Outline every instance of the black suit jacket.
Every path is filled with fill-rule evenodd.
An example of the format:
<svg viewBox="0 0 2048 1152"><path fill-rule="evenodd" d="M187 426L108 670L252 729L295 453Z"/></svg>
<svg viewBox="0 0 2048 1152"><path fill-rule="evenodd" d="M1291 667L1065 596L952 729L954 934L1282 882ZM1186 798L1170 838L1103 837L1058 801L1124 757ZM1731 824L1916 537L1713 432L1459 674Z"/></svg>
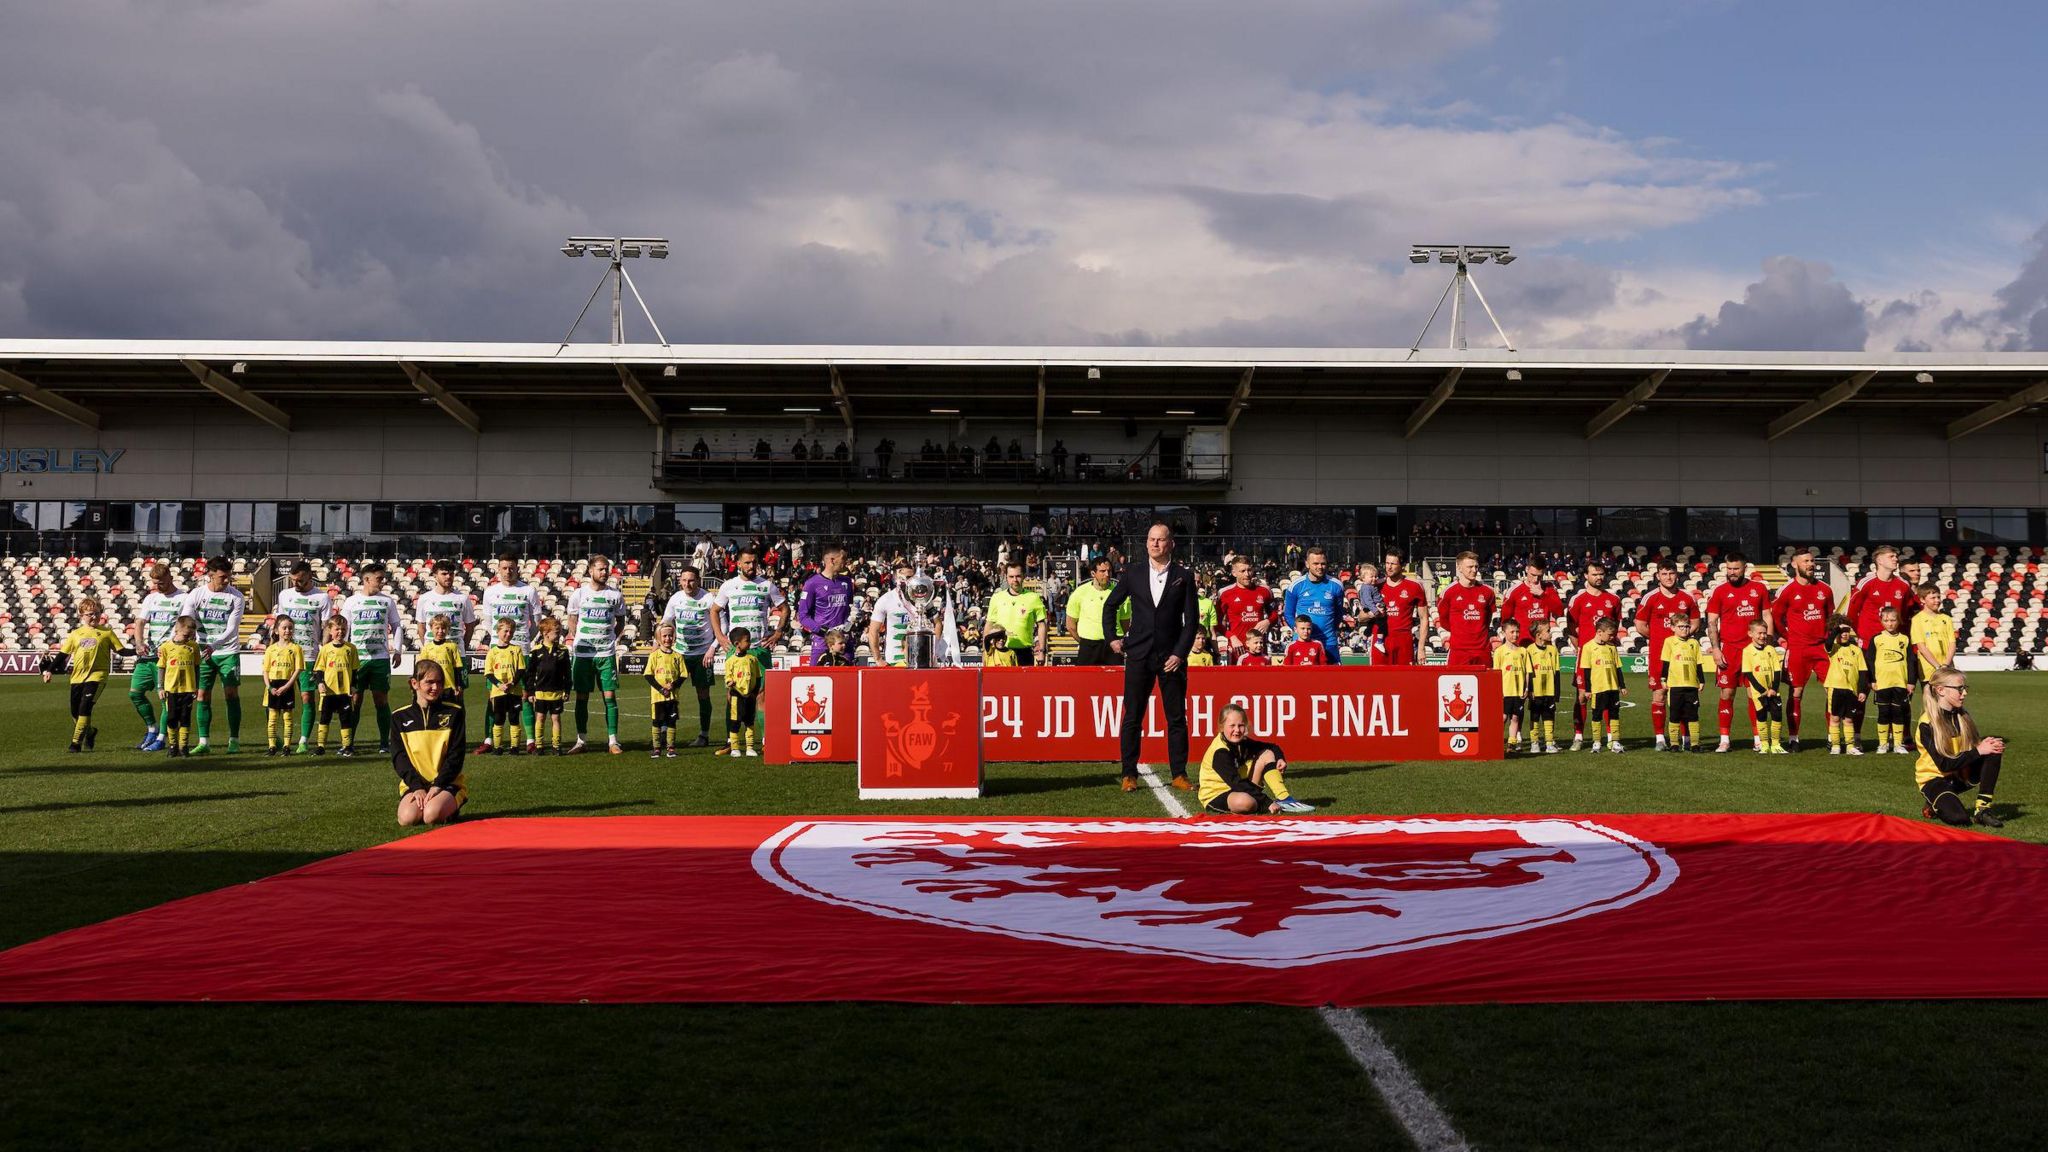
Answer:
<svg viewBox="0 0 2048 1152"><path fill-rule="evenodd" d="M1128 565L1103 605L1104 636L1117 636L1116 616L1124 601L1129 600L1132 606L1130 626L1123 638L1123 653L1128 664L1147 664L1157 670L1169 655L1178 656L1185 663L1198 628L1199 616L1198 594L1190 570L1177 562L1169 564L1166 583L1158 606L1152 602L1149 559L1140 559Z"/></svg>

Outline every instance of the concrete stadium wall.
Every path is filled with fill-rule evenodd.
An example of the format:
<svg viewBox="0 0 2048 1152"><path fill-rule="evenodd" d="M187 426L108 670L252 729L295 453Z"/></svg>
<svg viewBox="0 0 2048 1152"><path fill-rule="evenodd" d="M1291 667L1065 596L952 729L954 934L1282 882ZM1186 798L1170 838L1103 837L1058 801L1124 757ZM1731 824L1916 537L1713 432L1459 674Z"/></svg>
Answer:
<svg viewBox="0 0 2048 1152"><path fill-rule="evenodd" d="M2021 415L1957 442L1945 441L1939 424L1828 415L1773 443L1761 438L1759 414L1680 409L1637 414L1591 442L1581 436L1585 415L1449 409L1406 441L1397 418L1379 415L1296 418L1248 411L1232 434L1234 482L1226 502L1255 504L1648 505L1693 506L1909 506L2035 508L2048 503L2043 455L2048 419ZM300 406L289 435L223 405L114 413L97 434L17 402L0 406L0 449L121 450L113 473L0 473L5 499L588 502L643 503L677 498L650 485L656 430L631 409L561 407L535 412L485 408L483 435L473 435L433 407L378 409ZM1058 425L1068 450L1109 456L1132 452L1149 442L1156 425L1126 439L1117 423ZM741 450L764 432L780 452L798 428L786 423L752 428L706 424L720 450ZM941 425L862 428L861 451L888 434L906 456ZM1030 428L970 421L965 441L980 447L990 434L1030 444ZM839 440L838 425L825 421L815 437L829 451ZM675 432L678 448L694 442L697 426L684 424ZM1114 503L1114 489L1100 496L1071 495L1074 503ZM743 493L705 493L703 499L754 502Z"/></svg>

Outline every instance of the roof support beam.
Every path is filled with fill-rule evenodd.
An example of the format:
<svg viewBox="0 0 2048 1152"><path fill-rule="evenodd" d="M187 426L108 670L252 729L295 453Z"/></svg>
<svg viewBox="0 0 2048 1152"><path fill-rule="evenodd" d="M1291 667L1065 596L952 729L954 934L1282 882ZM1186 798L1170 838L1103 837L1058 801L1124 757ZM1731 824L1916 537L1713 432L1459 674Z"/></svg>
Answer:
<svg viewBox="0 0 2048 1152"><path fill-rule="evenodd" d="M291 431L292 420L289 414L275 405L253 394L201 361L181 358L182 365L192 373L201 385L273 427L286 432Z"/></svg>
<svg viewBox="0 0 2048 1152"><path fill-rule="evenodd" d="M1875 376L1874 370L1856 373L1832 387L1814 399L1769 423L1766 430L1766 440L1775 440L1842 404L1857 395Z"/></svg>
<svg viewBox="0 0 2048 1152"><path fill-rule="evenodd" d="M853 414L848 393L840 377L836 364L828 365L829 380L835 404L841 416L849 446L853 443L855 438Z"/></svg>
<svg viewBox="0 0 2048 1152"><path fill-rule="evenodd" d="M1256 364L1245 369L1227 410L1225 428L1232 428L1240 415L1249 405Z"/></svg>
<svg viewBox="0 0 2048 1152"><path fill-rule="evenodd" d="M1584 434L1587 440L1593 439L1613 426L1651 398L1671 373L1671 368L1662 368L1652 373L1627 393L1588 422Z"/></svg>
<svg viewBox="0 0 2048 1152"><path fill-rule="evenodd" d="M1045 452L1044 437L1046 401L1047 397L1045 383L1045 367L1042 362L1037 369L1036 386L1035 437L1034 458L1042 457Z"/></svg>
<svg viewBox="0 0 2048 1152"><path fill-rule="evenodd" d="M623 388L629 397L655 427L662 427L664 420L662 411L656 400L639 381L629 366L621 363L615 365Z"/></svg>
<svg viewBox="0 0 2048 1152"><path fill-rule="evenodd" d="M97 430L101 427L101 417L97 412L68 399L50 392L10 371L0 368L0 389L19 396L30 403L65 419L90 429Z"/></svg>
<svg viewBox="0 0 2048 1152"><path fill-rule="evenodd" d="M1431 393L1407 420L1403 438L1412 439L1433 416L1451 397L1463 370L1462 366L1450 368Z"/></svg>
<svg viewBox="0 0 2048 1152"><path fill-rule="evenodd" d="M481 422L474 410L439 383L424 369L410 362L400 361L399 365L419 391L431 398L449 415L474 434L481 434Z"/></svg>
<svg viewBox="0 0 2048 1152"><path fill-rule="evenodd" d="M1946 438L1952 441L1976 432L2034 405L2048 401L2048 379L2044 379L2009 397L1981 408L1948 424L1946 430Z"/></svg>

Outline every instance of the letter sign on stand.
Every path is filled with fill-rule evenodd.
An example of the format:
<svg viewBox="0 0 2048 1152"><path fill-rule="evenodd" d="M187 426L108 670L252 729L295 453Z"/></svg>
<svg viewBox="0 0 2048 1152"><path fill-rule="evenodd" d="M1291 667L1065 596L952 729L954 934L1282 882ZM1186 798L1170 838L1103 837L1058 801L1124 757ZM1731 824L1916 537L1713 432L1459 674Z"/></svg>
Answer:
<svg viewBox="0 0 2048 1152"><path fill-rule="evenodd" d="M983 793L980 673L978 669L929 669L864 668L860 672L859 697L860 721L858 781L860 799L979 798Z"/></svg>

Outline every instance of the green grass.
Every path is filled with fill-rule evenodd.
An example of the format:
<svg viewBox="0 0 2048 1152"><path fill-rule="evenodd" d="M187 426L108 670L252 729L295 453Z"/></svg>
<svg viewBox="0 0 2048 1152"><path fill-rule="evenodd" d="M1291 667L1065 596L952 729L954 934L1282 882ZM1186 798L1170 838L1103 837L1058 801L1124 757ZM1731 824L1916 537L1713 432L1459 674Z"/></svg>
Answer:
<svg viewBox="0 0 2048 1152"><path fill-rule="evenodd" d="M0 1146L295 1148L502 1146L926 1147L1177 1146L1403 1147L1405 1141L1363 1076L1311 1012L1267 1007L1138 1007L225 1005L37 1007L0 1011ZM1369 1014L1472 1143L1485 1148L1953 1147L2048 1136L2048 1006L1969 1002L1511 1006L1375 1010ZM390 768L374 758L269 760L258 753L179 761L132 752L137 723L118 693L101 706L101 751L68 756L62 686L0 683L0 947L410 834L394 825ZM1810 745L1799 757L1556 756L1486 764L1305 765L1289 774L1297 792L1338 812L1865 811L1918 814L1907 758L1831 758ZM880 805L854 801L850 767L735 766L700 752L661 762L629 755L477 760L471 767L472 816L883 811L1157 815L1151 796L1116 792L1104 765L997 765L984 801ZM2048 841L2033 796L2048 735L2033 676L1975 676L1973 709L2015 742L2002 789L2008 836ZM628 746L645 741L644 696L629 684L623 710ZM1227 1105L1203 1094L1220 1068L1238 1086ZM1629 710L1628 735L1647 736L1647 708ZM262 717L252 708L244 730L260 746ZM446 1090L425 1095L433 1069L446 1069Z"/></svg>

